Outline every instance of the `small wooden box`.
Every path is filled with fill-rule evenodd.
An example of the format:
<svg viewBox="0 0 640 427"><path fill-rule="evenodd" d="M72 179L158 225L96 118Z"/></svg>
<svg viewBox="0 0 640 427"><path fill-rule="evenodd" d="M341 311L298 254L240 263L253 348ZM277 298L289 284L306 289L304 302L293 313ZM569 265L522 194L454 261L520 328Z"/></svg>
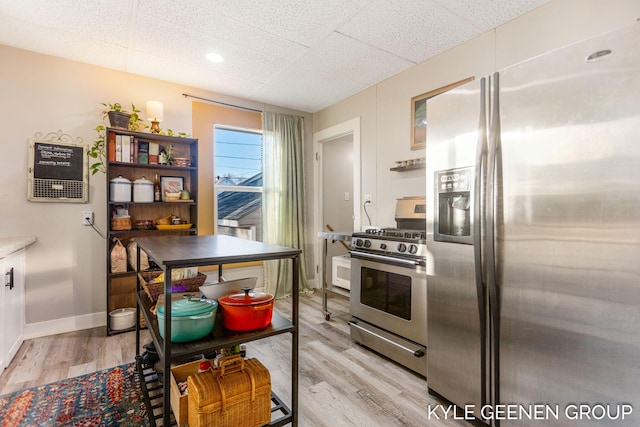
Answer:
<svg viewBox="0 0 640 427"><path fill-rule="evenodd" d="M188 394L182 395L179 390L178 383L186 381L189 376L198 373L198 371L201 361L196 361L176 366L171 368L170 387L170 400L172 409L176 420L179 427L184 426L188 424Z"/></svg>
<svg viewBox="0 0 640 427"><path fill-rule="evenodd" d="M188 420L190 427L210 427L214 426L237 427L253 427L262 426L269 423L271 419L271 383L269 371L255 358L245 360L239 355L221 357L220 368L193 375L188 378L189 398Z"/></svg>

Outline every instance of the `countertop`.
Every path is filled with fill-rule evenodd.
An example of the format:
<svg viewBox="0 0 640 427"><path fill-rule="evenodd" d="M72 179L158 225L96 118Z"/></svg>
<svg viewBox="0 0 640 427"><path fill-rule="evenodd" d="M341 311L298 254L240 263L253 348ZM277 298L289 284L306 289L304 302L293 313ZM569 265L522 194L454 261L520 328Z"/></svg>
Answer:
<svg viewBox="0 0 640 427"><path fill-rule="evenodd" d="M16 236L14 237L0 237L0 258L4 258L12 253L24 248L37 241L37 238L34 236Z"/></svg>

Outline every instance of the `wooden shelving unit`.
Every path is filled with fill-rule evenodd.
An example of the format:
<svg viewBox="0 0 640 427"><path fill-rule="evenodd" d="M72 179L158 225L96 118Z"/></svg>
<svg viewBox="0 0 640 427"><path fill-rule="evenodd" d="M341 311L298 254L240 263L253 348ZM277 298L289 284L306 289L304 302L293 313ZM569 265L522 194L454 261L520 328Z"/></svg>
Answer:
<svg viewBox="0 0 640 427"><path fill-rule="evenodd" d="M154 164L108 160L106 164L107 186L107 256L107 335L135 330L135 327L123 330L111 330L109 313L115 309L136 307L136 271L128 264L126 272L112 273L111 262L111 252L115 239L119 239L126 247L131 240L146 236L161 235L184 235L197 234L198 154L198 139L183 138L112 128L107 128L105 135L107 146L107 153L116 151L110 146L115 143L117 136L127 136L133 141L153 142L164 148L173 145L173 156L190 159L190 166L177 166L169 164ZM111 180L121 175L132 182L144 176L152 182L156 174L160 176L176 176L184 178L184 188L190 190L192 202L179 202L125 203L112 201L111 188L110 184ZM179 216L193 225L188 230L139 230L135 228L135 221L145 219L153 220L169 214ZM132 226L132 230L112 230L111 219L116 208L121 206L128 209Z"/></svg>

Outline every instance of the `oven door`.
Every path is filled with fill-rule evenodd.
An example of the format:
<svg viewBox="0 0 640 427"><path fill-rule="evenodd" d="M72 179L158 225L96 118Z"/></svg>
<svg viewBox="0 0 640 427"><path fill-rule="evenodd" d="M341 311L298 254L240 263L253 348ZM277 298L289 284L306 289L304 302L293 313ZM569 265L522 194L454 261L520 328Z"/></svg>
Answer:
<svg viewBox="0 0 640 427"><path fill-rule="evenodd" d="M426 272L425 268L412 262L408 262L400 264L396 261L384 262L387 257L351 251L351 292L350 299L351 315L362 320L413 342L426 346L427 337L426 292Z"/></svg>

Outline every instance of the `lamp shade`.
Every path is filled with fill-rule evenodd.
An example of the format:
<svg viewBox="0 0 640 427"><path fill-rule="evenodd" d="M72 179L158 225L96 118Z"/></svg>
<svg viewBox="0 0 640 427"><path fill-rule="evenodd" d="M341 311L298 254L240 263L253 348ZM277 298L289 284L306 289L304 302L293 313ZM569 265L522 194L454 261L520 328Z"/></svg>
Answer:
<svg viewBox="0 0 640 427"><path fill-rule="evenodd" d="M146 106L147 120L161 122L163 119L163 104L158 101L147 101Z"/></svg>

